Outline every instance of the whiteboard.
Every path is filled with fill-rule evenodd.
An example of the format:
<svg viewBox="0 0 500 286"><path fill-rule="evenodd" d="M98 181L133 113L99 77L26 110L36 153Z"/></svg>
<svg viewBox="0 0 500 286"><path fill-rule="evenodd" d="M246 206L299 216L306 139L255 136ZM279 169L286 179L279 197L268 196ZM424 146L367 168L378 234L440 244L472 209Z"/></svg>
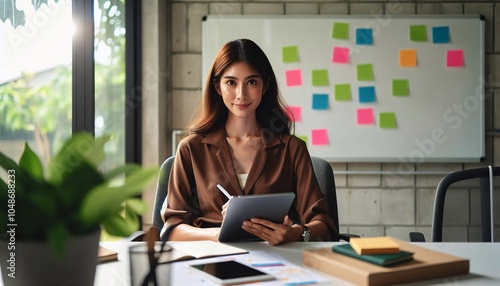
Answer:
<svg viewBox="0 0 500 286"><path fill-rule="evenodd" d="M262 48L270 60L277 78L280 90L287 104L295 110L295 134L306 141L311 155L322 157L332 162L395 162L410 163L433 162L479 162L485 157L484 93L484 19L481 15L383 16L368 16L205 16L202 25L202 73L205 78L218 51L226 42L240 38L250 38ZM356 38L356 34L366 35L371 29L371 37ZM291 54L285 53L286 49L293 50Z"/></svg>

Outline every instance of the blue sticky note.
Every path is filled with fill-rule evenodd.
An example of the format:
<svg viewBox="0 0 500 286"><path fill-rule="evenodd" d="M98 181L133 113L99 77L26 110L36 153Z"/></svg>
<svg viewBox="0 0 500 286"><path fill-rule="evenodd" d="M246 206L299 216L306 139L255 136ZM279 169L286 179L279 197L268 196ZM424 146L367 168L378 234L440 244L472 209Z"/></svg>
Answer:
<svg viewBox="0 0 500 286"><path fill-rule="evenodd" d="M327 110L329 105L328 102L328 94L313 94L312 101L312 108L316 110Z"/></svg>
<svg viewBox="0 0 500 286"><path fill-rule="evenodd" d="M359 28L357 29L356 30L356 44L359 45L372 45L373 43L373 34L372 29L363 28Z"/></svg>
<svg viewBox="0 0 500 286"><path fill-rule="evenodd" d="M449 27L447 26L442 26L438 27L433 27L432 29L433 43L449 43L450 41Z"/></svg>
<svg viewBox="0 0 500 286"><path fill-rule="evenodd" d="M359 102L362 103L370 103L375 102L375 87L373 86L368 86L364 87L359 87Z"/></svg>

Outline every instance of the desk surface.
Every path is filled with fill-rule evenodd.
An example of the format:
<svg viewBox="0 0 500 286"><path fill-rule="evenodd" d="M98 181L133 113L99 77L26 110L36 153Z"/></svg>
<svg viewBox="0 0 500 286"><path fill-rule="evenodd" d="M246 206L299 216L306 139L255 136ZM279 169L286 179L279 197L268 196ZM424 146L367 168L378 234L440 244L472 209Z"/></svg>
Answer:
<svg viewBox="0 0 500 286"><path fill-rule="evenodd" d="M450 285L450 283L454 285L500 285L500 243L419 243L418 245L471 260L470 261L470 273L467 275L438 279L417 283L405 284L408 285ZM95 286L115 286L130 285L129 278L129 274L127 248L130 243L120 242L108 242L101 245L119 252L119 261L102 264L97 267ZM251 251L262 251L279 255L290 262L303 267L302 260L302 251L306 249L330 247L336 243L332 242L324 243L307 243L297 242L275 247L270 246L266 243L260 242L254 242L252 243L234 243L232 245ZM328 277L331 281L320 285L352 285L352 284L321 272L310 269L312 271Z"/></svg>

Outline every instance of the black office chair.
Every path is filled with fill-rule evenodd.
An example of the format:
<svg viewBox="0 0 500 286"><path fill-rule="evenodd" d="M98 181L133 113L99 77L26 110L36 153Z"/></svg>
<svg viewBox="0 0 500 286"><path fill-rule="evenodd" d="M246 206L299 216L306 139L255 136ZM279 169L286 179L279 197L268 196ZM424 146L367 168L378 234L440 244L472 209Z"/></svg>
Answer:
<svg viewBox="0 0 500 286"><path fill-rule="evenodd" d="M489 183L490 171L489 167L481 167L483 168L478 168L453 172L445 176L439 183L436 190L434 205L432 225L432 242L442 242L443 218L446 192L447 192L450 185L457 182L472 179L480 179L481 215L482 237L482 242L491 242L491 221L493 218L491 217L490 200L490 185ZM410 241L415 242L425 242L425 238L421 232L410 232ZM492 167L492 175L496 176L500 175L500 167Z"/></svg>
<svg viewBox="0 0 500 286"><path fill-rule="evenodd" d="M329 204L329 209L335 224L339 227L338 213L335 183L332 166L325 160L318 157L312 157L311 156L314 170L319 182L321 190L324 193ZM162 220L160 212L168 192L168 184L170 171L174 160L174 155L165 160L160 169L153 211L153 226L155 226L161 230L164 224ZM359 237L358 235L348 234L338 234L338 237L332 237L331 239L336 241L341 240L349 241L350 237Z"/></svg>

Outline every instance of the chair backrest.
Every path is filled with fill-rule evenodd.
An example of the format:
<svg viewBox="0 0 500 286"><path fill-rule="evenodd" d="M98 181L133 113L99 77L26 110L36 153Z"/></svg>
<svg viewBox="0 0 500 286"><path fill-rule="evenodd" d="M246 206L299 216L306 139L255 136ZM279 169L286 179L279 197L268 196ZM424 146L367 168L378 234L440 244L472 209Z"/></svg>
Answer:
<svg viewBox="0 0 500 286"><path fill-rule="evenodd" d="M339 227L338 213L335 182L334 179L333 170L330 164L322 158L311 156L314 171L318 180L321 190L325 195L328 202L331 215L337 228ZM161 229L163 228L163 223L160 212L168 192L169 175L175 157L171 156L165 160L160 169L155 197L153 216L153 225ZM332 240L338 240L338 238L332 238Z"/></svg>
<svg viewBox="0 0 500 286"><path fill-rule="evenodd" d="M156 192L155 197L154 207L152 217L153 226L155 226L161 230L164 224L160 212L163 205L168 192L168 186L170 173L175 157L171 156L164 161L160 168L159 172Z"/></svg>
<svg viewBox="0 0 500 286"><path fill-rule="evenodd" d="M432 236L431 238L432 242L442 242L443 218L446 192L447 192L450 185L457 182L472 179L481 179L481 214L482 236L482 241L485 242L492 241L491 236L491 228L490 228L492 217L491 218L490 199L490 185L489 183L490 171L489 167L481 167L483 168L478 168L453 172L445 176L439 183L436 190L434 205L432 227ZM492 167L492 176L500 176L500 167Z"/></svg>

